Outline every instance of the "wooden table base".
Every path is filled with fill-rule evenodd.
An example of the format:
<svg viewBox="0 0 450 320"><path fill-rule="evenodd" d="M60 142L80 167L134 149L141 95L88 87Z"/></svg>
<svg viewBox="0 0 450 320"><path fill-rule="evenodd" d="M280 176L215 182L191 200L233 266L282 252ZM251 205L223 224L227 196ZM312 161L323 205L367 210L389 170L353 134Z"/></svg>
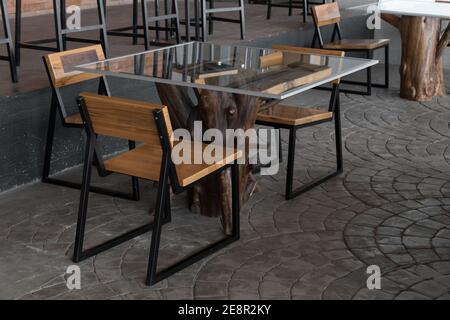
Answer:
<svg viewBox="0 0 450 320"><path fill-rule="evenodd" d="M174 129L179 128L189 129L192 134L194 121L202 121L203 129L215 128L221 130L224 134L226 129L242 129L246 130L254 126L257 113L262 102L260 98L229 93L205 90L195 90L198 102L194 102L188 92L189 88L158 83L156 85L162 103L168 107ZM210 216L221 216L225 234L231 234L231 181L230 172L225 171L212 179L196 185L189 194L191 210L196 211L203 215ZM256 188L256 182L251 172L253 167L249 164L243 164L240 169L240 197L241 204L245 203Z"/></svg>
<svg viewBox="0 0 450 320"><path fill-rule="evenodd" d="M429 101L435 96L442 96L446 94L445 87L443 64L442 56L447 46L450 33L450 23L442 34L440 28L440 19L431 17L403 16L401 17L389 14L382 14L382 18L398 29L401 35L402 45L402 55L400 69L401 82L400 97L417 101Z"/></svg>

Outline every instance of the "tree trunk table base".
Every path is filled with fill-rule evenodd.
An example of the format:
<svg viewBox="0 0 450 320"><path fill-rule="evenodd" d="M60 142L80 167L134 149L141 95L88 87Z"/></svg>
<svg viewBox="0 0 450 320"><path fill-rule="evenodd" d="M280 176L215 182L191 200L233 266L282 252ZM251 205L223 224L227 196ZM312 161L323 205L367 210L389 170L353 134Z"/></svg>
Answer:
<svg viewBox="0 0 450 320"><path fill-rule="evenodd" d="M440 26L440 19L432 17L404 16L401 17L389 14L382 14L383 19L398 29L401 35L402 51L400 70L401 81L400 90L400 96L406 99L418 101L428 101L437 96L442 96L446 94L444 76L443 61L442 56L444 51L447 46L450 33L450 23L445 31L441 35Z"/></svg>
<svg viewBox="0 0 450 320"><path fill-rule="evenodd" d="M168 106L172 123L174 129L181 128L189 129L192 133L194 121L201 121L203 129L216 128L225 134L225 129L242 129L246 130L254 127L256 116L261 104L260 98L243 95L199 89L194 90L199 103L195 103L189 94L188 88L179 86L157 83L157 88L162 104ZM189 192L189 200L191 210L210 217L220 216L225 234L231 234L232 229L231 182L230 170L225 170L215 177L194 186ZM257 188L256 181L252 174L252 165L247 163L240 166L240 203L244 204Z"/></svg>

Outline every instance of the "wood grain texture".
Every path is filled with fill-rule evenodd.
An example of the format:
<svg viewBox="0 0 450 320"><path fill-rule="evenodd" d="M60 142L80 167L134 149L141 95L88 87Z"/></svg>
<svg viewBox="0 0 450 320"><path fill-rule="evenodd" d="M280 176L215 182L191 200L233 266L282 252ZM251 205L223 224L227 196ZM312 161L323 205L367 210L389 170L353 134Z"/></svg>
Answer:
<svg viewBox="0 0 450 320"><path fill-rule="evenodd" d="M398 17L385 14L381 16L398 29L401 35L402 47L402 52L400 68L400 96L403 98L416 101L430 101L436 96L442 96L446 94L442 56L438 54L440 39L440 19L431 17L407 16Z"/></svg>
<svg viewBox="0 0 450 320"><path fill-rule="evenodd" d="M259 98L242 95L199 89L195 90L198 101L194 101L186 87L157 83L158 93L163 104L168 106L170 115L174 128L186 128L192 132L194 121L201 121L204 129L216 128L225 133L225 129L248 129L253 127L256 119L256 115L262 102ZM225 234L230 234L232 230L231 201L231 180L230 171L226 170L218 175L195 186L189 193L189 198L191 210L196 211L203 215L210 216L221 216ZM248 163L240 166L240 202L244 204L257 188L256 181L251 173L253 167ZM208 79L200 79L204 81Z"/></svg>
<svg viewBox="0 0 450 320"><path fill-rule="evenodd" d="M259 112L258 113L257 120L261 121L270 122L276 124L297 126L298 125L310 124L315 122L327 120L331 120L333 117L333 113L316 109L300 107L289 106L283 105L276 105L272 107Z"/></svg>
<svg viewBox="0 0 450 320"><path fill-rule="evenodd" d="M124 174L154 181L159 181L160 168L162 157L162 150L150 144L144 144L130 151L125 152L119 155L105 161L105 168L110 171ZM175 165L175 169L180 186L185 187L214 172L226 165L233 163L237 159L242 156L242 152L229 149L223 150L223 160L210 164L203 163L201 164L179 164ZM185 141L175 142L175 145L183 144L185 149L194 152L193 145ZM203 144L202 149L206 148L207 144Z"/></svg>
<svg viewBox="0 0 450 320"><path fill-rule="evenodd" d="M389 44L390 40L388 39L343 39L333 42L324 44L324 49L337 50L371 50L383 47Z"/></svg>
<svg viewBox="0 0 450 320"><path fill-rule="evenodd" d="M153 111L165 108L160 105L125 99L114 97L101 96L93 93L81 93L80 96L84 98L89 115L94 131L98 134L140 142L150 143L160 147L160 143L159 134L154 120Z"/></svg>
<svg viewBox="0 0 450 320"><path fill-rule="evenodd" d="M325 4L312 6L313 17L316 25L320 27L338 23L341 19L338 3L336 2Z"/></svg>
<svg viewBox="0 0 450 320"><path fill-rule="evenodd" d="M103 75L84 73L79 71L73 70L73 67L81 64L104 60L105 58L101 45L94 45L81 48L49 54L45 56L45 62L51 78L53 85L58 88L73 84L79 83L84 81L101 77Z"/></svg>

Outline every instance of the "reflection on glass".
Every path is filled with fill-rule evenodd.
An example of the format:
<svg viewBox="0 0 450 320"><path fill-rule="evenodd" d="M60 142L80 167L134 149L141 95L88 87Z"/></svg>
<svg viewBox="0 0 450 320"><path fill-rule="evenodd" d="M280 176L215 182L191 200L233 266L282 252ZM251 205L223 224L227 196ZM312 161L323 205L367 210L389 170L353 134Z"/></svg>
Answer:
<svg viewBox="0 0 450 320"><path fill-rule="evenodd" d="M102 73L177 85L181 85L260 96L278 98L282 98L296 89L319 82L329 82L343 74L360 70L374 63L369 60L305 54L294 52L248 47L239 47L197 42L193 42L180 45L99 62L82 66L82 70L90 70Z"/></svg>

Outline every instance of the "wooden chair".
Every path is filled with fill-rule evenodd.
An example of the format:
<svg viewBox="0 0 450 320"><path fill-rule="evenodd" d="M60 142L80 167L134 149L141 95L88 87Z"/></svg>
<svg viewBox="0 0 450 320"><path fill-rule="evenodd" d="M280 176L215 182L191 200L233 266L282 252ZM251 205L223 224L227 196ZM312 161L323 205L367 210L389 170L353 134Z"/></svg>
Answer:
<svg viewBox="0 0 450 320"><path fill-rule="evenodd" d="M272 0L268 0L267 3L267 19L271 19L271 15L272 7L276 7L287 8L290 10L288 12L289 16L292 16L293 9L303 9L303 22L305 23L307 19L307 17L310 13L309 11L310 5L321 4L327 3L326 2L326 0L319 0L319 2L313 2L309 0L296 1L290 0L286 2L275 2L274 4Z"/></svg>
<svg viewBox="0 0 450 320"><path fill-rule="evenodd" d="M80 129L85 126L77 109L75 113L70 114L62 98L62 94L61 90L66 87L94 79L99 79L98 94L110 95L109 88L105 77L98 74L91 74L83 73L73 70L73 66L106 59L101 45L95 45L86 47L50 54L43 57L44 62L51 86L52 94L49 119L46 141L42 182L78 189L81 187L80 183L75 183L51 177L51 164L56 121L57 114L59 114L63 127ZM92 187L92 191L95 192L130 199L138 200L139 196L139 188L137 179L132 180L133 191L132 195L112 191L96 187ZM130 141L128 146L132 149L135 145L134 141ZM100 170L99 175L104 175Z"/></svg>
<svg viewBox="0 0 450 320"><path fill-rule="evenodd" d="M85 161L73 260L77 262L97 254L153 229L152 234L146 284L151 285L190 265L235 241L239 239L239 175L236 160L242 155L240 151L226 149L224 156L221 160L212 164L173 164L171 155L174 144L185 143L187 149L194 153L194 147L187 141L173 141L172 128L167 107L160 105L98 95L90 93L82 93L77 100L81 115L84 122L88 141L86 150ZM142 144L135 149L118 155L106 160L99 158L99 164L107 171L159 182L154 220L150 223L121 235L113 239L89 249L83 251L83 245L91 176L92 162L97 141L97 135L102 135L141 142ZM232 234L200 250L169 267L157 272L157 265L162 224L170 221L169 182L174 193L181 193L200 181L231 167L233 229Z"/></svg>
<svg viewBox="0 0 450 320"><path fill-rule="evenodd" d="M22 0L16 0L15 36L15 45L16 63L19 67L21 58L20 52L21 48L28 49L48 51L58 52L65 51L67 41L86 43L96 43L101 44L106 55L108 55L108 48L107 35L104 4L104 0L97 0L97 9L99 20L98 24L90 25L74 29L66 27L66 0L53 0L53 13L55 33L53 38L45 39L35 39L26 42L22 42L21 24L22 20ZM98 30L100 34L99 40L93 39L87 39L79 37L74 37L71 35L97 30ZM47 46L46 43L55 43L56 46Z"/></svg>
<svg viewBox="0 0 450 320"><path fill-rule="evenodd" d="M371 91L372 87L389 88L389 39L342 39L339 23L341 19L339 8L337 2L327 4L319 5L312 7L314 21L316 30L315 31L311 47L315 47L317 40L319 41L320 48L331 50L340 50L348 52L361 52L365 53L368 59L372 59L375 50L383 48L385 49L385 84L376 84L372 83L372 79L371 68L367 68L367 78L366 82L343 80L340 82L355 85L363 85L367 88L365 92L341 89L340 92L353 93L367 95L371 95ZM334 27L330 43L324 43L321 31L321 27L329 26L334 24ZM337 35L338 40L335 39Z"/></svg>
<svg viewBox="0 0 450 320"><path fill-rule="evenodd" d="M275 105L263 110L258 113L256 123L262 125L289 130L289 136L288 157L285 196L287 201L305 192L331 178L343 172L342 145L340 116L339 87L340 80L335 80L332 84L332 93L329 103L328 110L323 110L301 107L295 107L283 105ZM297 130L306 127L317 125L325 122L329 122L334 119L335 124L336 158L337 166L336 171L330 173L323 177L308 183L294 190L293 188L296 136ZM320 49L296 47L280 45L274 45L273 49L293 51L304 54L323 55L330 55L342 57L346 54L342 51L326 50Z"/></svg>
<svg viewBox="0 0 450 320"><path fill-rule="evenodd" d="M0 7L4 33L4 38L0 38L0 44L5 44L7 51L7 56L0 56L0 60L5 60L9 62L11 78L13 82L18 82L16 63L14 54L14 50L11 33L7 3L6 5L6 0L0 0Z"/></svg>

